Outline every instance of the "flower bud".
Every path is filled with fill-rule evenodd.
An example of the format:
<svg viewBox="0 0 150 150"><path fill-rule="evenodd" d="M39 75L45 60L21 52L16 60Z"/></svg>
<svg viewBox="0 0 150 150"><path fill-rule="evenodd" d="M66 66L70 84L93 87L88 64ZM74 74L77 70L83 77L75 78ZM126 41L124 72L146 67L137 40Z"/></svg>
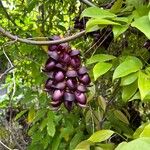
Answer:
<svg viewBox="0 0 150 150"><path fill-rule="evenodd" d="M51 79L48 79L45 84L45 86L46 90L50 90L52 86L53 82Z"/></svg>
<svg viewBox="0 0 150 150"><path fill-rule="evenodd" d="M86 104L86 97L84 93L79 92L75 92L75 97L77 102L81 104Z"/></svg>
<svg viewBox="0 0 150 150"><path fill-rule="evenodd" d="M66 84L70 91L71 90L75 90L77 86L77 80L74 78L68 78L66 82Z"/></svg>
<svg viewBox="0 0 150 150"><path fill-rule="evenodd" d="M75 98L74 94L73 94L69 92L65 92L64 95L64 101L74 101L75 99Z"/></svg>
<svg viewBox="0 0 150 150"><path fill-rule="evenodd" d="M53 93L52 97L53 101L60 101L63 96L64 92L60 90L55 90Z"/></svg>
<svg viewBox="0 0 150 150"><path fill-rule="evenodd" d="M57 60L58 60L59 56L57 52L55 51L50 52L52 51L48 51L48 54L52 59Z"/></svg>
<svg viewBox="0 0 150 150"><path fill-rule="evenodd" d="M45 67L45 71L52 71L50 70L54 69L55 65L55 61L51 60L48 60L46 63Z"/></svg>
<svg viewBox="0 0 150 150"><path fill-rule="evenodd" d="M73 70L69 70L66 72L66 76L70 78L75 77L77 77L77 72Z"/></svg>
<svg viewBox="0 0 150 150"><path fill-rule="evenodd" d="M73 108L73 102L71 101L64 101L64 105L68 111L71 111Z"/></svg>
<svg viewBox="0 0 150 150"><path fill-rule="evenodd" d="M77 90L80 92L86 92L87 90L86 86L85 85L81 85L81 84L77 86Z"/></svg>
<svg viewBox="0 0 150 150"><path fill-rule="evenodd" d="M60 82L55 85L57 86L53 86L57 89L64 90L66 86L66 84L63 80L63 82Z"/></svg>
<svg viewBox="0 0 150 150"><path fill-rule="evenodd" d="M76 56L80 54L80 51L78 50L71 50L70 52L70 56Z"/></svg>
<svg viewBox="0 0 150 150"><path fill-rule="evenodd" d="M59 71L55 73L54 78L56 82L58 82L63 81L65 77L63 72L61 71Z"/></svg>
<svg viewBox="0 0 150 150"><path fill-rule="evenodd" d="M84 74L83 76L79 76L79 81L85 85L88 85L90 82L90 78L88 74Z"/></svg>
<svg viewBox="0 0 150 150"><path fill-rule="evenodd" d="M68 64L70 61L70 56L66 53L62 53L60 56L60 61L63 63Z"/></svg>
<svg viewBox="0 0 150 150"><path fill-rule="evenodd" d="M48 51L57 51L58 50L58 46L56 45L51 45L48 47Z"/></svg>
<svg viewBox="0 0 150 150"><path fill-rule="evenodd" d="M84 67L79 68L78 73L80 75L86 74L87 72L87 71L86 67L82 66Z"/></svg>
<svg viewBox="0 0 150 150"><path fill-rule="evenodd" d="M78 69L76 68L80 67L81 63L81 61L79 57L75 56L76 57L72 57L70 63L73 68Z"/></svg>

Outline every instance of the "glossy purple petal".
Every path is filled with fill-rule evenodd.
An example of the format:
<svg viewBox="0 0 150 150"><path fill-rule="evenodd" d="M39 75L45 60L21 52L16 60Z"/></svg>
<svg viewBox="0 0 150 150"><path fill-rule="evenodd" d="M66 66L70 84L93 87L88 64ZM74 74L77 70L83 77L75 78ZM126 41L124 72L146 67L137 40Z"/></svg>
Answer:
<svg viewBox="0 0 150 150"><path fill-rule="evenodd" d="M81 85L81 84L77 86L77 90L80 92L86 92L87 90L86 86L85 85Z"/></svg>
<svg viewBox="0 0 150 150"><path fill-rule="evenodd" d="M76 56L72 58L71 59L70 63L72 67L76 69L80 67L81 63L81 61L79 57Z"/></svg>
<svg viewBox="0 0 150 150"><path fill-rule="evenodd" d="M57 71L59 72L56 72L54 76L54 80L57 82L63 81L65 77L63 72L61 71Z"/></svg>
<svg viewBox="0 0 150 150"><path fill-rule="evenodd" d="M75 95L69 92L65 92L64 95L64 101L74 101L75 99Z"/></svg>
<svg viewBox="0 0 150 150"><path fill-rule="evenodd" d="M70 62L70 58L69 54L65 53L62 53L60 56L60 60L61 62L66 64Z"/></svg>
<svg viewBox="0 0 150 150"><path fill-rule="evenodd" d="M60 82L55 85L56 90L57 89L64 90L66 86L66 82L64 81L62 82Z"/></svg>
<svg viewBox="0 0 150 150"><path fill-rule="evenodd" d="M86 99L87 101L85 94L80 92L75 92L75 97L77 102L81 104L86 104Z"/></svg>
<svg viewBox="0 0 150 150"><path fill-rule="evenodd" d="M74 78L68 78L66 82L66 84L70 91L71 90L75 90L77 86L77 80Z"/></svg>
<svg viewBox="0 0 150 150"><path fill-rule="evenodd" d="M45 84L45 88L48 90L50 90L52 86L53 82L51 79L48 79Z"/></svg>
<svg viewBox="0 0 150 150"><path fill-rule="evenodd" d="M52 71L50 70L54 69L55 65L56 65L55 61L48 59L48 60L45 65L45 71Z"/></svg>
<svg viewBox="0 0 150 150"><path fill-rule="evenodd" d="M82 66L84 67L79 68L78 73L80 75L86 74L87 72L87 71L86 67Z"/></svg>
<svg viewBox="0 0 150 150"><path fill-rule="evenodd" d="M71 50L70 52L70 56L75 56L80 54L80 51L78 50Z"/></svg>
<svg viewBox="0 0 150 150"><path fill-rule="evenodd" d="M77 77L77 72L74 70L69 70L66 72L66 76L70 78L71 77L72 78L73 77Z"/></svg>
<svg viewBox="0 0 150 150"><path fill-rule="evenodd" d="M91 82L90 78L88 74L83 74L85 75L79 76L79 81L85 85L87 85Z"/></svg>
<svg viewBox="0 0 150 150"><path fill-rule="evenodd" d="M58 50L58 46L56 45L49 45L48 50L49 51L57 51Z"/></svg>
<svg viewBox="0 0 150 150"><path fill-rule="evenodd" d="M53 59L56 60L58 60L59 56L57 52L56 51L50 52L52 51L48 51L48 55Z"/></svg>
<svg viewBox="0 0 150 150"><path fill-rule="evenodd" d="M53 101L60 101L62 99L64 92L60 90L55 90L53 93L52 97Z"/></svg>

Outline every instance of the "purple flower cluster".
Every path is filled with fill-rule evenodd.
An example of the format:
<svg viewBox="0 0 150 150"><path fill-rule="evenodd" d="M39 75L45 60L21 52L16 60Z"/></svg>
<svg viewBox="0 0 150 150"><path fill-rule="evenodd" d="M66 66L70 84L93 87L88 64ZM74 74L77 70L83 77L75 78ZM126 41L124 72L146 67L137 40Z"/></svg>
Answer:
<svg viewBox="0 0 150 150"><path fill-rule="evenodd" d="M86 96L87 87L90 83L90 78L85 67L81 65L80 51L76 50L71 50L71 49L67 43L63 43L65 44L51 45L49 46L48 53L49 58L46 62L44 70L48 76L48 79L45 84L45 89L52 97L51 105L55 108L59 108L62 103L64 103L64 106L70 111L72 110L73 106L74 103L80 106L81 107L85 107L87 99ZM53 40L60 39L60 37L55 37L54 35Z"/></svg>

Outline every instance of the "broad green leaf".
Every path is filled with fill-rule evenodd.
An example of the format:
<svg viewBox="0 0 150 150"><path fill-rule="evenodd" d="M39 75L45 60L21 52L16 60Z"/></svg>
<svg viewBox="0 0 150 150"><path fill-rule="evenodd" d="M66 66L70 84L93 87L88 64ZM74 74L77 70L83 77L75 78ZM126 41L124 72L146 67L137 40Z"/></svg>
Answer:
<svg viewBox="0 0 150 150"><path fill-rule="evenodd" d="M110 12L116 13L120 12L121 6L122 8L123 0L117 0L113 5L110 10Z"/></svg>
<svg viewBox="0 0 150 150"><path fill-rule="evenodd" d="M95 19L90 19L86 24L86 31L89 32L91 31L91 27L92 28L97 25L98 25L103 28L104 27L108 25L121 25L118 23L107 19L97 18Z"/></svg>
<svg viewBox="0 0 150 150"><path fill-rule="evenodd" d="M115 40L117 38L128 29L128 25L123 25L121 26L113 26L113 33Z"/></svg>
<svg viewBox="0 0 150 150"><path fill-rule="evenodd" d="M101 142L106 140L110 138L110 135L111 137L113 133L114 135L114 131L110 130L100 130L96 132L91 135L91 136L88 140L88 141L95 142Z"/></svg>
<svg viewBox="0 0 150 150"><path fill-rule="evenodd" d="M76 146L77 147L73 150L90 150L90 145L93 144L89 141L86 140L81 142Z"/></svg>
<svg viewBox="0 0 150 150"><path fill-rule="evenodd" d="M113 76L113 80L118 78L123 77L130 74L131 73L137 72L138 70L142 69L143 65L141 61L137 58L133 56L128 56L125 60L125 61L120 64L115 70Z"/></svg>
<svg viewBox="0 0 150 150"><path fill-rule="evenodd" d="M121 111L117 110L115 110L114 113L115 116L121 121L129 125L129 122L127 118Z"/></svg>
<svg viewBox="0 0 150 150"><path fill-rule="evenodd" d="M69 145L70 149L70 150L75 148L79 142L83 139L83 134L84 136L83 132L80 132L80 131L76 133L70 142L70 147Z"/></svg>
<svg viewBox="0 0 150 150"><path fill-rule="evenodd" d="M133 82L132 84L125 86L123 86L122 93L122 97L123 101L127 102L136 92L138 88L137 81Z"/></svg>
<svg viewBox="0 0 150 150"><path fill-rule="evenodd" d="M143 138L139 138L132 141L128 143L122 142L124 143L119 144L115 149L116 150L149 150L150 148L150 138L142 137Z"/></svg>
<svg viewBox="0 0 150 150"><path fill-rule="evenodd" d="M150 92L150 79L149 75L146 74L141 71L140 73L139 71L138 85L141 97L141 100L145 100L144 99Z"/></svg>
<svg viewBox="0 0 150 150"><path fill-rule="evenodd" d="M146 35L149 40L150 38L150 21L148 16L144 16L142 17L141 17L135 20L131 25L133 27L135 27Z"/></svg>
<svg viewBox="0 0 150 150"><path fill-rule="evenodd" d="M124 86L125 86L130 84L134 82L138 77L138 73L136 72L137 73L133 73L121 78L121 84L119 85Z"/></svg>
<svg viewBox="0 0 150 150"><path fill-rule="evenodd" d="M150 139L150 124L149 124L145 126L144 129L140 135L140 137L149 137Z"/></svg>
<svg viewBox="0 0 150 150"><path fill-rule="evenodd" d="M99 63L98 63L94 66L93 71L94 79L97 80L97 78L104 74L111 69L112 65L113 64L101 62Z"/></svg>
<svg viewBox="0 0 150 150"><path fill-rule="evenodd" d="M128 101L131 101L136 100L141 98L139 91L135 93L133 97Z"/></svg>
<svg viewBox="0 0 150 150"><path fill-rule="evenodd" d="M140 135L144 129L146 125L150 124L148 122L141 125L141 126L137 128L133 135L133 137L134 139L139 138Z"/></svg>
<svg viewBox="0 0 150 150"><path fill-rule="evenodd" d="M148 14L149 20L150 22L150 10Z"/></svg>
<svg viewBox="0 0 150 150"><path fill-rule="evenodd" d="M103 150L114 150L115 146L115 144L113 143L101 144L101 143L96 145L100 146L102 149Z"/></svg>
<svg viewBox="0 0 150 150"><path fill-rule="evenodd" d="M47 126L48 120L47 118L44 118L41 123L39 127L40 130L43 131L43 129Z"/></svg>
<svg viewBox="0 0 150 150"><path fill-rule="evenodd" d="M106 108L106 100L101 96L99 96L98 99L98 103L103 110L104 112Z"/></svg>
<svg viewBox="0 0 150 150"><path fill-rule="evenodd" d="M47 131L49 135L49 136L53 137L55 133L55 127L54 120L54 116L53 112L49 111L48 114L47 120L48 118L47 125Z"/></svg>
<svg viewBox="0 0 150 150"><path fill-rule="evenodd" d="M115 56L106 54L97 54L95 55L94 55L88 59L87 59L86 63L88 64L92 64L98 62L102 62L111 60L117 58Z"/></svg>
<svg viewBox="0 0 150 150"><path fill-rule="evenodd" d="M85 17L98 18L112 18L116 16L116 15L112 13L107 10L102 9L97 7L90 7L86 9L82 12L81 17Z"/></svg>

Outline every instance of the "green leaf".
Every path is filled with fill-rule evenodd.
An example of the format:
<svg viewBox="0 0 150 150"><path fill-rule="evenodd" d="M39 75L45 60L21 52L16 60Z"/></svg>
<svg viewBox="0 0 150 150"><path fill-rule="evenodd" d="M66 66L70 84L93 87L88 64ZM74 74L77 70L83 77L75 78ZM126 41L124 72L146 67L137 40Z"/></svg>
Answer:
<svg viewBox="0 0 150 150"><path fill-rule="evenodd" d="M125 86L123 86L122 95L122 97L123 101L127 102L136 92L138 88L137 81L133 82L132 84Z"/></svg>
<svg viewBox="0 0 150 150"><path fill-rule="evenodd" d="M113 34L115 39L116 39L123 33L127 30L129 26L127 25L115 26L114 24L112 31L113 29Z"/></svg>
<svg viewBox="0 0 150 150"><path fill-rule="evenodd" d="M113 133L114 135L114 131L110 130L100 130L96 132L91 135L91 136L88 140L88 141L95 142L101 142L106 140L110 138L110 135L111 137Z"/></svg>
<svg viewBox="0 0 150 150"><path fill-rule="evenodd" d="M150 10L148 14L149 20L150 22Z"/></svg>
<svg viewBox="0 0 150 150"><path fill-rule="evenodd" d="M82 12L81 17L85 17L98 18L112 18L116 16L116 15L112 13L107 10L102 9L97 7L90 7L86 9Z"/></svg>
<svg viewBox="0 0 150 150"><path fill-rule="evenodd" d="M28 118L27 119L28 123L32 123L33 119L34 121L35 114L35 110L32 106L28 113Z"/></svg>
<svg viewBox="0 0 150 150"><path fill-rule="evenodd" d="M98 18L94 19L90 19L86 24L86 30L87 32L91 32L91 28L92 28L97 25L98 25L103 28L104 27L108 25L121 25L119 23L112 21L111 21L107 19Z"/></svg>
<svg viewBox="0 0 150 150"><path fill-rule="evenodd" d="M150 21L148 17L149 16L145 16L141 17L135 20L131 25L133 27L135 27L146 35L149 40L150 38Z"/></svg>
<svg viewBox="0 0 150 150"><path fill-rule="evenodd" d="M98 103L103 110L104 112L106 108L106 100L101 96L99 96L98 99Z"/></svg>
<svg viewBox="0 0 150 150"><path fill-rule="evenodd" d="M141 98L140 95L139 91L135 93L133 97L128 101L131 101L136 100Z"/></svg>
<svg viewBox="0 0 150 150"><path fill-rule="evenodd" d="M138 77L138 73L136 72L137 73L133 73L121 78L121 84L119 85L124 86L125 86L130 84L134 82Z"/></svg>
<svg viewBox="0 0 150 150"><path fill-rule="evenodd" d="M125 61L120 64L115 70L113 76L113 80L118 78L123 77L131 73L137 72L138 70L142 69L143 66L141 61L137 58L133 56L128 56L125 60Z"/></svg>
<svg viewBox="0 0 150 150"><path fill-rule="evenodd" d="M129 125L129 122L127 118L121 111L117 110L115 110L114 113L115 116L121 121Z"/></svg>
<svg viewBox="0 0 150 150"><path fill-rule="evenodd" d="M133 135L133 137L134 139L139 138L140 135L144 129L146 125L150 124L147 122L148 123L144 123L139 127L137 128Z"/></svg>
<svg viewBox="0 0 150 150"><path fill-rule="evenodd" d="M75 149L75 148L79 142L83 139L83 132L80 131L76 133L72 139L70 143L70 147L69 145L70 149L71 150L71 149Z"/></svg>
<svg viewBox="0 0 150 150"><path fill-rule="evenodd" d="M123 0L117 0L113 5L110 10L111 12L116 13L120 12L121 6L122 8Z"/></svg>
<svg viewBox="0 0 150 150"><path fill-rule="evenodd" d="M24 110L20 112L16 115L15 120L17 120L29 110Z"/></svg>
<svg viewBox="0 0 150 150"><path fill-rule="evenodd" d="M149 137L150 139L150 124L146 125L144 129L140 135L140 137Z"/></svg>
<svg viewBox="0 0 150 150"><path fill-rule="evenodd" d="M81 142L76 146L75 150L90 150L90 145L93 144L89 141L86 140Z"/></svg>
<svg viewBox="0 0 150 150"><path fill-rule="evenodd" d="M112 65L113 64L101 62L99 63L98 63L94 66L93 71L94 79L97 80L97 78L104 74L111 69Z"/></svg>
<svg viewBox="0 0 150 150"><path fill-rule="evenodd" d="M47 120L48 118L47 127L47 131L49 135L49 136L53 137L55 133L55 127L54 120L54 116L53 112L49 111L48 114Z"/></svg>
<svg viewBox="0 0 150 150"><path fill-rule="evenodd" d="M144 99L150 92L150 79L149 75L146 74L141 71L140 73L139 71L138 85L141 97L141 100L145 100Z"/></svg>
<svg viewBox="0 0 150 150"><path fill-rule="evenodd" d="M149 150L150 146L150 138L145 138L147 137L143 138L145 137L141 138L139 138L128 143L122 142L124 143L119 144L115 149L116 150Z"/></svg>
<svg viewBox="0 0 150 150"><path fill-rule="evenodd" d="M111 60L117 58L115 56L106 54L98 54L94 55L88 59L87 60L86 64L87 63L88 64L92 64L98 62L102 62Z"/></svg>

